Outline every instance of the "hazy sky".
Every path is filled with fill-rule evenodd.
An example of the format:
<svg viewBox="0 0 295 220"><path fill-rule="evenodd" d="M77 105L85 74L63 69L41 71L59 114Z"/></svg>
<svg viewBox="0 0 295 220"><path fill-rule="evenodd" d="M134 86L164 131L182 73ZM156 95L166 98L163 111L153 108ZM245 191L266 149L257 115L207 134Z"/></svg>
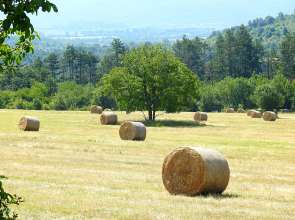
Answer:
<svg viewBox="0 0 295 220"><path fill-rule="evenodd" d="M281 11L285 13L290 13L294 12L295 6L295 0L53 0L57 5L59 9L59 14L42 15L33 19L34 23L39 27L56 26L60 26L68 24L83 23L106 23L104 24L118 23L125 24L129 26L151 27L168 26L197 26L201 25L208 26L212 25L221 27L226 26L238 25L242 23L246 23L251 19L258 17L264 17L268 15L276 15Z"/></svg>

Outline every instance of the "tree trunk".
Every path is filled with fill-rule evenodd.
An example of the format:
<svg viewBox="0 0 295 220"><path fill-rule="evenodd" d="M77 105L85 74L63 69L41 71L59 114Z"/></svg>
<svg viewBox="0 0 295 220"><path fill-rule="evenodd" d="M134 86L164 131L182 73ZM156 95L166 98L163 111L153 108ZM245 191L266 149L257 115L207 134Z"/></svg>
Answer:
<svg viewBox="0 0 295 220"><path fill-rule="evenodd" d="M155 111L154 109L152 115L153 113L153 120L154 122L156 118Z"/></svg>
<svg viewBox="0 0 295 220"><path fill-rule="evenodd" d="M156 111L152 110L149 110L148 113L148 120L151 121L155 121L156 117L156 113L155 115Z"/></svg>
<svg viewBox="0 0 295 220"><path fill-rule="evenodd" d="M154 121L153 118L153 111L150 109L148 112L148 117L149 121Z"/></svg>

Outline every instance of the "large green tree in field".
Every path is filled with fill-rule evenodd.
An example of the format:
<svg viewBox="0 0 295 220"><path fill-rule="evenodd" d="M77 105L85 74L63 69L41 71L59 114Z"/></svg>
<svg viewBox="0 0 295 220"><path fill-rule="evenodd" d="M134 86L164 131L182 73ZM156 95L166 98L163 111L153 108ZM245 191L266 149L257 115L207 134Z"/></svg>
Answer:
<svg viewBox="0 0 295 220"><path fill-rule="evenodd" d="M2 69L12 65L20 63L21 59L25 56L26 53L33 51L32 41L38 36L32 24L28 15L31 14L37 14L40 8L44 12L48 12L53 11L57 12L57 8L54 4L47 0L0 0L0 11L4 18L0 22L0 68Z"/></svg>
<svg viewBox="0 0 295 220"><path fill-rule="evenodd" d="M173 53L157 45L155 46L151 46L145 45L133 50L124 56L122 64L122 67L115 68L108 74L103 77L102 81L104 90L106 94L110 94L116 100L119 107L129 112L138 110L141 111L148 111L148 119L154 121L156 118L156 111L160 111L175 112L179 111L185 107L190 107L195 103L198 89L198 81L196 76L181 61L177 59Z"/></svg>

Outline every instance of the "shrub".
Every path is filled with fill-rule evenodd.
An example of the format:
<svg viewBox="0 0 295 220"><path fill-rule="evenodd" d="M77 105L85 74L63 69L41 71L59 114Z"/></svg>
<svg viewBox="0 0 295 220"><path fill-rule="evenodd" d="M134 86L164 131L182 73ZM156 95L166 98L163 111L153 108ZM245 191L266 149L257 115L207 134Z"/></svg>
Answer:
<svg viewBox="0 0 295 220"><path fill-rule="evenodd" d="M0 94L0 108L8 108L10 103L13 101L14 97L14 92L10 91L1 91Z"/></svg>
<svg viewBox="0 0 295 220"><path fill-rule="evenodd" d="M283 106L284 102L284 98L276 89L273 85L268 84L264 84L256 88L253 98L258 106L262 109L265 110L272 111L275 109L279 109Z"/></svg>
<svg viewBox="0 0 295 220"><path fill-rule="evenodd" d="M57 96L53 98L50 104L51 109L63 111L61 110L67 110L67 108L66 104L63 99L62 97L58 96Z"/></svg>
<svg viewBox="0 0 295 220"><path fill-rule="evenodd" d="M201 97L199 105L200 105L200 109L203 111L209 112L214 111L221 111L223 108L224 107L221 101L221 99L220 95L215 87L210 85L211 86L206 86L201 89Z"/></svg>
<svg viewBox="0 0 295 220"><path fill-rule="evenodd" d="M93 91L92 96L91 104L94 105L103 106L101 107L112 109L116 109L116 104L115 100L110 96L112 95L107 95L103 93L101 85L98 85L96 89Z"/></svg>
<svg viewBox="0 0 295 220"><path fill-rule="evenodd" d="M34 110L41 110L42 108L42 101L41 103L40 99L36 98L34 98L32 102L32 106Z"/></svg>
<svg viewBox="0 0 295 220"><path fill-rule="evenodd" d="M274 78L271 83L279 94L282 96L283 96L283 106L281 106L285 109L291 109L293 104L294 94L294 89L292 85L291 81L288 80L283 74L279 73Z"/></svg>
<svg viewBox="0 0 295 220"><path fill-rule="evenodd" d="M90 106L92 97L92 91L93 87L91 86L85 86L79 85L74 82L65 82L58 85L58 91L52 100L51 105L55 110L67 110L72 109L70 110L80 109L86 106Z"/></svg>
<svg viewBox="0 0 295 220"><path fill-rule="evenodd" d="M255 88L254 86L250 84L249 80L245 78L229 78L229 77L216 84L217 90L220 91L220 95L222 100L222 103L226 106L232 107L236 109L241 105L247 108L249 108L253 106L253 104L250 98L251 94L254 92Z"/></svg>

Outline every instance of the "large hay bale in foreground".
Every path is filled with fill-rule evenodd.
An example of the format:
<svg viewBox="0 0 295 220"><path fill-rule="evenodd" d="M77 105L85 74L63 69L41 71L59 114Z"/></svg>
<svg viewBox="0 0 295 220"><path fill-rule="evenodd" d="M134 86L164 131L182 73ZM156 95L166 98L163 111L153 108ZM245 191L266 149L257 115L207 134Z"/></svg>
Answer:
<svg viewBox="0 0 295 220"><path fill-rule="evenodd" d="M196 112L194 116L194 120L197 122L207 121L208 120L208 116L207 113L203 112Z"/></svg>
<svg viewBox="0 0 295 220"><path fill-rule="evenodd" d="M250 117L253 118L261 118L262 117L262 113L259 111L254 110L252 111L251 112Z"/></svg>
<svg viewBox="0 0 295 220"><path fill-rule="evenodd" d="M228 108L224 111L227 113L235 113L235 110L232 108Z"/></svg>
<svg viewBox="0 0 295 220"><path fill-rule="evenodd" d="M103 108L99 106L92 106L90 110L91 113L94 114L102 114L103 110Z"/></svg>
<svg viewBox="0 0 295 220"><path fill-rule="evenodd" d="M230 169L227 161L218 151L202 148L178 148L172 152L165 158L162 169L162 179L165 187L169 193L176 195L181 195L194 196L199 194L216 193L222 193L226 188L228 184L230 176Z"/></svg>
<svg viewBox="0 0 295 220"><path fill-rule="evenodd" d="M33 117L29 116L25 116L21 118L19 122L19 128L24 131L39 131L40 126L40 122L38 118Z"/></svg>
<svg viewBox="0 0 295 220"><path fill-rule="evenodd" d="M267 111L263 113L263 117L264 121L276 121L276 120L278 117L276 113L271 111Z"/></svg>
<svg viewBox="0 0 295 220"><path fill-rule="evenodd" d="M113 112L103 112L101 115L100 119L101 123L101 124L106 125L113 125L117 124L118 120L118 119L117 115Z"/></svg>
<svg viewBox="0 0 295 220"><path fill-rule="evenodd" d="M144 141L146 137L146 128L144 124L139 122L135 122L127 121L129 122L124 122L121 126L119 132L119 134L122 140L133 140Z"/></svg>

